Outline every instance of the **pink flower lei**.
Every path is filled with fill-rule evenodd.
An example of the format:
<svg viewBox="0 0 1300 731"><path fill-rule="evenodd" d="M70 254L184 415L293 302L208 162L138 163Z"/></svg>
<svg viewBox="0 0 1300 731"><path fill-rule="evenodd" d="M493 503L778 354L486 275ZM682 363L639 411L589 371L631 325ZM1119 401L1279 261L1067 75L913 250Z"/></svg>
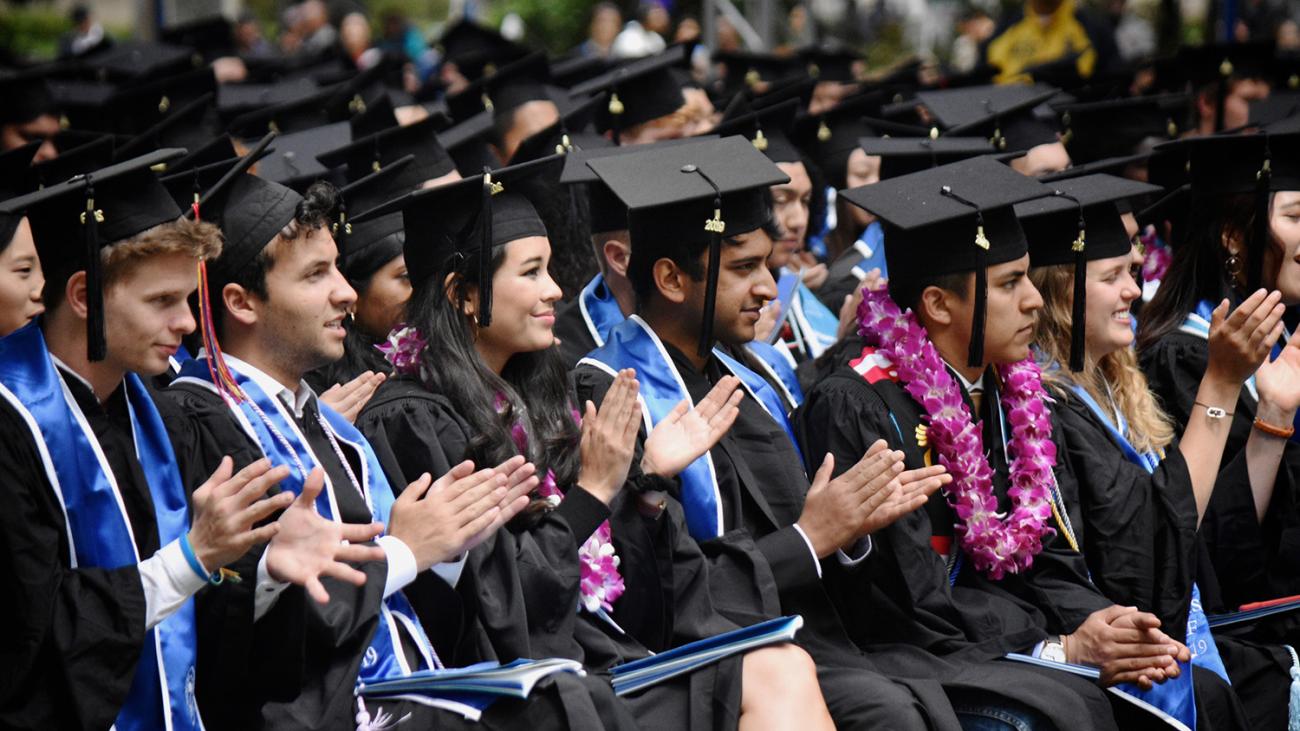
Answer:
<svg viewBox="0 0 1300 731"><path fill-rule="evenodd" d="M1055 531L1047 523L1051 517L1051 493L1056 453L1050 420L1044 404L1040 370L1031 358L1000 369L1002 402L1008 409L1011 484L1008 491L1013 507L1010 517L998 512L998 502L993 490L992 471L984 451L981 429L972 420L959 388L912 311L902 312L883 287L873 291L865 290L859 313L859 333L892 363L906 391L925 411L929 420L928 439L953 480L944 490L958 518L955 528L960 544L979 570L994 580L1027 570L1042 547L1043 539Z"/></svg>
<svg viewBox="0 0 1300 731"><path fill-rule="evenodd" d="M613 604L625 591L625 584L618 569L620 562L612 541L612 532L608 520L603 522L579 549L580 575L580 599L582 607L592 613L613 611ZM536 492L551 505L552 509L558 507L565 495L557 486L554 472L548 469ZM512 427L512 436L520 453L527 454L528 434L522 423L516 422ZM498 393L494 407L500 412L505 404L504 394ZM576 423L581 423L580 414L575 410L572 414Z"/></svg>
<svg viewBox="0 0 1300 731"><path fill-rule="evenodd" d="M427 344L426 340L418 329L405 323L399 323L389 334L384 342L374 346L392 365L395 372L401 375L420 375L421 356Z"/></svg>

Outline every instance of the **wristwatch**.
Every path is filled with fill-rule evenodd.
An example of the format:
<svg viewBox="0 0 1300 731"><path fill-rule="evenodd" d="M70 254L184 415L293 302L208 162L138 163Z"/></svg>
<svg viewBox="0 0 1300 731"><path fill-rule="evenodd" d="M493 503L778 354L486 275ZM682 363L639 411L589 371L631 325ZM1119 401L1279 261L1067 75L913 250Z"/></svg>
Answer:
<svg viewBox="0 0 1300 731"><path fill-rule="evenodd" d="M1042 649L1040 653L1040 659L1053 662L1063 663L1067 663L1063 637L1051 638L1044 641Z"/></svg>

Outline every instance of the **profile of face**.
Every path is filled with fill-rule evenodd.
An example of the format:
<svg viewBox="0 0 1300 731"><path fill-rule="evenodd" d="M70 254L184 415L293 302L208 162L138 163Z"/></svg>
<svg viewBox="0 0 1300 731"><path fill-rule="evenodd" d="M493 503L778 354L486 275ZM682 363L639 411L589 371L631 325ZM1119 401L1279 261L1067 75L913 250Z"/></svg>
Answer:
<svg viewBox="0 0 1300 731"><path fill-rule="evenodd" d="M713 325L713 333L716 341L730 345L742 345L753 340L762 307L777 296L776 283L766 265L773 249L773 240L761 229L725 239L721 252ZM680 291L673 296L688 306L689 311L703 316L707 276L695 281L683 273L675 279L680 283ZM707 267L708 250L701 254L701 269Z"/></svg>
<svg viewBox="0 0 1300 731"><path fill-rule="evenodd" d="M59 153L52 139L60 130L58 118L51 114L43 114L25 122L0 125L0 152L12 150L34 141L41 140L41 144L32 160L33 164L55 159Z"/></svg>
<svg viewBox="0 0 1300 731"><path fill-rule="evenodd" d="M1027 254L1019 259L988 267L984 351L984 364L1001 364L1018 362L1028 357L1038 311L1044 306L1041 295L1028 278L1029 259ZM942 323L953 334L953 339L964 344L969 343L975 300L973 295L974 273L968 275L965 292L957 293L931 286L922 293L922 304L929 319Z"/></svg>
<svg viewBox="0 0 1300 731"><path fill-rule="evenodd" d="M505 362L511 355L543 350L554 345L555 306L564 293L548 272L551 250L549 240L543 236L532 236L509 242L499 265L493 273L492 286L492 316L488 328L477 328L475 346L488 362ZM472 289L466 306L470 314L477 312L478 296Z"/></svg>
<svg viewBox="0 0 1300 731"><path fill-rule="evenodd" d="M1063 143L1058 141L1032 147L1024 156L1012 159L1009 165L1015 170L1023 175L1031 177L1038 177L1067 169L1072 162Z"/></svg>
<svg viewBox="0 0 1300 731"><path fill-rule="evenodd" d="M846 188L853 188L879 182L882 160L881 156L868 154L860 148L855 148L849 155L846 170ZM864 228L875 220L875 216L856 206L848 206L854 222L858 227Z"/></svg>
<svg viewBox="0 0 1300 731"><path fill-rule="evenodd" d="M511 112L512 116L511 123L502 136L499 156L506 161L511 159L522 142L533 135L557 123L560 118L558 108L554 102L547 100L533 100L520 105Z"/></svg>
<svg viewBox="0 0 1300 731"><path fill-rule="evenodd" d="M774 219L779 223L783 237L775 243L767 265L774 270L787 265L795 254L803 247L809 224L812 182L802 161L777 163L778 168L791 179L788 183L771 187Z"/></svg>
<svg viewBox="0 0 1300 731"><path fill-rule="evenodd" d="M1274 193L1270 206L1271 245L1266 252L1263 268L1265 286L1281 291L1283 303L1289 306L1300 304L1300 191L1280 191Z"/></svg>
<svg viewBox="0 0 1300 731"><path fill-rule="evenodd" d="M404 257L400 254L371 275L362 292L358 294L354 310L354 325L363 333L373 338L384 338L403 319L406 305L410 298L412 289Z"/></svg>
<svg viewBox="0 0 1300 731"><path fill-rule="evenodd" d="M28 221L25 217L20 222L16 232L6 248L0 252L0 337L7 335L24 326L44 311L42 296L44 279Z"/></svg>
<svg viewBox="0 0 1300 731"><path fill-rule="evenodd" d="M1143 259L1135 247L1128 254L1088 262L1086 275L1085 340L1089 356L1095 361L1114 351L1131 346L1134 339L1130 305L1141 296L1141 287L1135 275L1140 270Z"/></svg>
<svg viewBox="0 0 1300 731"><path fill-rule="evenodd" d="M679 139L686 136L688 128L692 126L692 111L687 101L686 93L682 92L683 105L676 112L629 127L620 132L619 139L622 145L647 144L672 139Z"/></svg>
<svg viewBox="0 0 1300 731"><path fill-rule="evenodd" d="M265 352L273 355L287 372L304 372L336 362L344 353L344 319L355 304L357 295L337 267L338 249L326 226L308 231L291 242L279 236L267 249L274 262L266 273L266 298L251 293L243 294L237 307L231 307L231 289L238 285L227 285L225 293L229 317L235 317L253 329Z"/></svg>
<svg viewBox="0 0 1300 731"><path fill-rule="evenodd" d="M158 375L166 371L184 336L194 331L197 327L186 298L196 290L195 257L182 253L171 253L151 256L144 262L129 267L104 289L104 317L106 341L106 362L121 369L146 376ZM84 300L84 272L78 272L75 277L78 296Z"/></svg>

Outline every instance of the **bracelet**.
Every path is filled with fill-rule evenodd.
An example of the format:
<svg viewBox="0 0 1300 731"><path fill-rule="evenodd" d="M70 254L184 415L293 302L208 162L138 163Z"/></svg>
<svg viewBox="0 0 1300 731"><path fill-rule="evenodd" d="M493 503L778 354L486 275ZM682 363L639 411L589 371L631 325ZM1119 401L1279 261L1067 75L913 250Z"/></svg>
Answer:
<svg viewBox="0 0 1300 731"><path fill-rule="evenodd" d="M1215 420L1219 420L1228 417L1234 416L1234 412L1229 412L1221 407L1208 405L1198 401L1194 401L1194 405L1201 406L1205 409L1205 413L1208 418Z"/></svg>
<svg viewBox="0 0 1300 731"><path fill-rule="evenodd" d="M219 585L224 580L224 574L220 571L214 572L210 574L205 571L194 550L191 543L187 532L181 537L180 542L181 550L188 564L193 571L198 576L205 582L215 585Z"/></svg>
<svg viewBox="0 0 1300 731"><path fill-rule="evenodd" d="M1295 428L1292 424L1285 427L1280 427L1256 417L1253 422L1253 427L1263 433L1283 439L1290 439L1295 433Z"/></svg>

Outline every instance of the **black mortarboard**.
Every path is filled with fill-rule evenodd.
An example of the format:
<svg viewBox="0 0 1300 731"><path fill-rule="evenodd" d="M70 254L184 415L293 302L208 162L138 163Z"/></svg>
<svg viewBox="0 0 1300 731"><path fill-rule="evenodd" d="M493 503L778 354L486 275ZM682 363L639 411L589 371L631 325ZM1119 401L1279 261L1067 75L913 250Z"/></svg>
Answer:
<svg viewBox="0 0 1300 731"><path fill-rule="evenodd" d="M1229 90L1227 82L1233 79L1253 78L1266 79L1271 78L1271 68L1274 55L1272 42L1257 41L1245 43L1206 44L1202 46L1181 48L1176 59L1176 73L1178 78L1191 85L1193 91L1198 91L1214 83L1215 105L1214 131L1224 130L1224 102Z"/></svg>
<svg viewBox="0 0 1300 731"><path fill-rule="evenodd" d="M412 191L401 183L399 173L414 160L414 156L407 156L340 189L340 206L332 231L340 250L340 269L350 281L364 281L391 260L402 254L405 235L402 214L395 212L359 221L351 220L348 215L366 212Z"/></svg>
<svg viewBox="0 0 1300 731"><path fill-rule="evenodd" d="M584 185L589 203L591 230L592 234L624 230L628 227L626 206L600 179L587 163L590 159L644 152L650 149L659 149L685 144L694 144L704 140L717 140L717 134L710 134L695 137L665 140L638 146L612 146L575 150L566 155L559 183L566 185Z"/></svg>
<svg viewBox="0 0 1300 731"><path fill-rule="evenodd" d="M264 109L272 105L283 104L311 96L319 92L320 86L310 79L300 77L274 83L257 83L223 84L218 87L217 108L225 119L233 119L244 113Z"/></svg>
<svg viewBox="0 0 1300 731"><path fill-rule="evenodd" d="M317 160L317 155L349 143L352 138L348 122L338 122L295 133L280 135L276 138L273 153L259 164L258 176L301 192L318 180L327 180L331 182L342 182L342 174L336 174Z"/></svg>
<svg viewBox="0 0 1300 731"><path fill-rule="evenodd" d="M114 153L114 159L120 160L132 157L154 149L173 147L196 149L215 137L224 135L213 103L214 95L209 93L169 113L153 126L117 147Z"/></svg>
<svg viewBox="0 0 1300 731"><path fill-rule="evenodd" d="M555 156L504 168L435 187L419 190L356 216L354 222L362 222L398 211L402 213L405 236L404 256L411 281L417 286L438 271L451 256L477 257L479 299L478 326L487 327L491 324L492 280L492 249L518 239L535 236L547 236L547 231L534 203L550 196L557 183L563 156Z"/></svg>
<svg viewBox="0 0 1300 731"><path fill-rule="evenodd" d="M789 177L742 136L655 148L628 154L590 159L588 165L628 209L628 228L632 245L630 271L648 271L664 247L707 245L708 265L699 355L706 355L713 347L713 322L722 239L756 230L771 221L770 186L789 182Z"/></svg>
<svg viewBox="0 0 1300 731"><path fill-rule="evenodd" d="M0 125L11 124L25 124L43 115L57 115L60 111L42 69L22 72L0 74L0 97L6 101L0 107Z"/></svg>
<svg viewBox="0 0 1300 731"><path fill-rule="evenodd" d="M681 83L672 72L672 66L683 62L685 46L675 46L661 54L629 61L608 72L574 87L570 91L573 96L588 95L600 92L610 92L609 101L604 110L598 110L596 125L600 131L614 131L616 141L621 131L674 113L686 104Z"/></svg>
<svg viewBox="0 0 1300 731"><path fill-rule="evenodd" d="M1057 108L1061 116L1062 138L1074 163L1086 163L1106 158L1131 155L1149 138L1164 140L1174 139L1190 128L1191 97L1185 94L1168 94L1163 95L1109 100L1078 104L1063 105Z"/></svg>
<svg viewBox="0 0 1300 731"><path fill-rule="evenodd" d="M274 133L269 133L242 156L235 154L223 159L182 168L179 161L167 164L167 172L160 180L178 205L185 211L186 216L194 216L193 205L204 203L203 196L211 196L221 181L232 169L239 168L241 172L250 170L253 165L271 153L269 144L275 137Z"/></svg>
<svg viewBox="0 0 1300 731"><path fill-rule="evenodd" d="M894 178L977 156L992 154L995 150L987 139L980 137L954 137L933 138L925 137L892 137L888 138L866 137L859 140L859 144L866 154L881 157L880 180Z"/></svg>
<svg viewBox="0 0 1300 731"><path fill-rule="evenodd" d="M27 177L27 171L32 159L43 142L37 140L0 154L0 202L25 192L24 188L21 184ZM8 214L0 213L0 253L9 246L23 215L21 211Z"/></svg>
<svg viewBox="0 0 1300 731"><path fill-rule="evenodd" d="M845 187L848 158L859 146L861 138L879 134L864 118L877 113L887 97L883 91L873 90L846 98L830 110L814 115L804 115L796 119L792 139L818 166L826 176L829 184L837 188Z"/></svg>
<svg viewBox="0 0 1300 731"><path fill-rule="evenodd" d="M437 130L446 127L448 120L440 115L431 115L423 120L407 126L388 129L317 155L317 160L327 167L332 168L347 165L347 180L355 181L407 155L415 155L415 161L403 169L404 181L415 187L426 181L440 177L455 170L454 163L438 139Z"/></svg>
<svg viewBox="0 0 1300 731"><path fill-rule="evenodd" d="M116 132L121 129L116 116L107 112L113 95L118 92L118 85L105 82L76 79L50 78L47 83L55 114L59 114L59 125L93 131Z"/></svg>
<svg viewBox="0 0 1300 731"><path fill-rule="evenodd" d="M83 108L77 113L70 112L70 120L78 124L87 113L104 115L112 119L112 128L120 132L138 134L158 124L196 99L215 94L217 86L213 70L209 67L205 67L146 81L117 87L103 104L92 108Z"/></svg>
<svg viewBox="0 0 1300 731"><path fill-rule="evenodd" d="M215 137L206 143L196 148L192 148L186 155L168 164L168 172L171 173L189 170L206 165L223 161L239 156L228 135L223 134Z"/></svg>
<svg viewBox="0 0 1300 731"><path fill-rule="evenodd" d="M756 110L767 108L791 99L798 99L800 111L807 109L816 87L816 81L809 78L803 78L772 85L768 90L761 94L747 93L750 106Z"/></svg>
<svg viewBox="0 0 1300 731"><path fill-rule="evenodd" d="M493 68L502 66L528 54L528 49L507 39L496 31L482 26L470 20L462 19L444 32L437 44L447 61L454 63L462 75L472 81Z"/></svg>
<svg viewBox="0 0 1300 731"><path fill-rule="evenodd" d="M1267 98L1250 101L1249 106L1249 112L1248 123L1252 125L1271 125L1300 115L1300 93L1287 91L1273 91Z"/></svg>
<svg viewBox="0 0 1300 731"><path fill-rule="evenodd" d="M596 56L577 56L569 58L553 61L550 68L552 82L559 86L567 89L600 75L609 70L610 63L602 57Z"/></svg>
<svg viewBox="0 0 1300 731"><path fill-rule="evenodd" d="M234 41L230 22L223 15L217 14L171 25L160 30L158 39L170 44L192 48L197 51L208 61L221 56L234 54Z"/></svg>
<svg viewBox="0 0 1300 731"><path fill-rule="evenodd" d="M572 150L579 149L611 147L612 143L602 136L586 131L596 110L606 102L603 94L582 102L563 112L557 122L521 141L508 164L514 165L555 154L565 154Z"/></svg>
<svg viewBox="0 0 1300 731"><path fill-rule="evenodd" d="M357 106L359 110L349 121L354 138L360 138L400 126L391 97L386 93L382 93Z"/></svg>
<svg viewBox="0 0 1300 731"><path fill-rule="evenodd" d="M87 272L87 316L88 360L98 361L105 357L103 309L103 277L100 254L103 247L135 236L157 225L176 220L181 212L150 168L182 155L184 150L165 149L82 175L33 193L0 203L0 215L26 212L32 228L38 254L47 272L71 273L83 269Z"/></svg>
<svg viewBox="0 0 1300 731"><path fill-rule="evenodd" d="M752 90L762 84L772 85L800 78L805 75L805 64L796 56L740 51L720 51L713 54L713 61L722 65L725 72L723 80L725 91L732 93L743 89Z"/></svg>
<svg viewBox="0 0 1300 731"><path fill-rule="evenodd" d="M919 92L917 98L944 128L946 135L986 135L997 151L1025 151L1042 144L1059 142L1056 128L1034 117L1034 108L1055 96L1058 91L1019 86L992 86L952 90Z"/></svg>
<svg viewBox="0 0 1300 731"><path fill-rule="evenodd" d="M438 134L439 141L451 157L457 169L463 177L479 174L485 168L500 167L500 162L489 143L495 131L492 113L485 111Z"/></svg>
<svg viewBox="0 0 1300 731"><path fill-rule="evenodd" d="M271 131L281 134L294 133L321 126L337 120L332 118L326 102L333 95L328 90L321 90L309 95L241 113L229 121L227 128L232 134L242 138L258 138Z"/></svg>
<svg viewBox="0 0 1300 731"><path fill-rule="evenodd" d="M503 115L527 102L540 100L553 101L553 94L549 91L550 75L549 66L544 52L539 51L504 65L497 69L489 70L458 93L446 99L448 110L454 121L463 121L485 110L493 111L495 115Z"/></svg>
<svg viewBox="0 0 1300 731"><path fill-rule="evenodd" d="M1026 236L1032 267L1074 265L1072 316L1072 335L1069 366L1072 371L1082 371L1085 359L1086 271L1088 261L1111 258L1128 254L1133 246L1123 222L1118 202L1159 192L1159 187L1110 175L1095 174L1056 182L1049 186L1054 195L1017 204L1015 210Z"/></svg>
<svg viewBox="0 0 1300 731"><path fill-rule="evenodd" d="M754 147L765 154L772 162L802 162L802 155L790 140L789 134L793 127L799 103L795 98L759 111L752 110L742 99L728 108L722 120L712 132L721 137L740 135L751 141Z"/></svg>
<svg viewBox="0 0 1300 731"><path fill-rule="evenodd" d="M30 166L27 190L47 188L67 180L77 175L106 167L113 161L114 141L111 137L105 137L62 152L57 158L43 161Z"/></svg>
<svg viewBox="0 0 1300 731"><path fill-rule="evenodd" d="M975 272L975 302L968 362L973 368L983 364L983 345L987 300L987 267L1021 258L1028 251L1024 235L1012 205L1047 194L1050 190L1035 180L1017 173L987 155L840 192L843 198L877 216L884 225L886 256L892 286L945 274Z"/></svg>
<svg viewBox="0 0 1300 731"><path fill-rule="evenodd" d="M820 82L832 82L851 83L857 81L852 66L862 58L859 54L848 49L832 45L824 45L799 49L799 55L805 64L806 74Z"/></svg>
<svg viewBox="0 0 1300 731"><path fill-rule="evenodd" d="M1123 173L1132 165L1146 165L1153 155L1153 151L1149 150L1138 154L1106 158L1078 165L1073 165L1066 169L1038 176L1039 180L1045 184L1084 176L1104 173L1124 177Z"/></svg>
<svg viewBox="0 0 1300 731"><path fill-rule="evenodd" d="M91 70L97 78L109 80L133 80L156 79L194 69L202 65L202 58L191 48L166 43L145 41L122 41L102 50L95 51L78 59L83 68Z"/></svg>

